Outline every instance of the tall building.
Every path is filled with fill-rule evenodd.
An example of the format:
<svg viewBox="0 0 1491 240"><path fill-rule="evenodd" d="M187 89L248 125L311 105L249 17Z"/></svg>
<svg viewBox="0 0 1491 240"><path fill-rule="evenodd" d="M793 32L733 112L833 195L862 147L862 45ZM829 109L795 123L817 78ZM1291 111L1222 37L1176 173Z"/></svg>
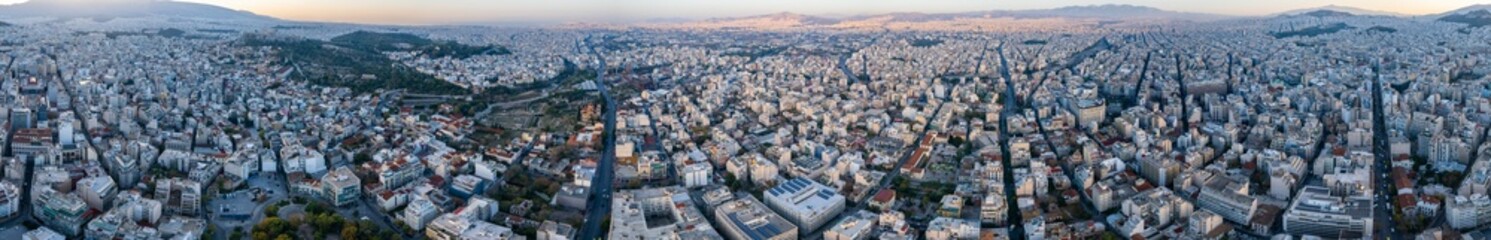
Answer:
<svg viewBox="0 0 1491 240"><path fill-rule="evenodd" d="M89 208L85 202L75 194L58 192L50 188L41 188L33 196L35 209L32 212L35 217L39 219L45 219L44 225L55 230L59 233L70 236L78 236L81 232L81 227L83 223L87 221L85 214Z"/></svg>
<svg viewBox="0 0 1491 240"><path fill-rule="evenodd" d="M19 188L14 184L13 184L8 181L0 181L0 218L8 218L18 213L19 211L21 193Z"/></svg>
<svg viewBox="0 0 1491 240"><path fill-rule="evenodd" d="M710 165L704 162L694 162L696 163L686 165L682 168L685 186L690 188L708 185L710 182L709 180L712 169Z"/></svg>
<svg viewBox="0 0 1491 240"><path fill-rule="evenodd" d="M1332 195L1328 188L1317 186L1305 186L1300 192L1285 214L1283 226L1285 231L1292 234L1306 234L1328 238L1371 238L1372 234L1373 203L1370 196L1358 195L1348 195L1344 196Z"/></svg>
<svg viewBox="0 0 1491 240"><path fill-rule="evenodd" d="M976 239L979 235L979 224L973 221L955 218L937 217L928 224L926 234L926 238L930 240L972 239Z"/></svg>
<svg viewBox="0 0 1491 240"><path fill-rule="evenodd" d="M721 225L719 231L730 239L741 240L781 240L798 239L799 228L784 218L771 211L767 206L749 195L736 199L724 202L715 207L714 214L715 222Z"/></svg>
<svg viewBox="0 0 1491 240"><path fill-rule="evenodd" d="M1190 202L1182 199L1167 188L1154 188L1138 194L1123 201L1121 212L1125 219L1117 228L1121 236L1132 236L1137 234L1150 238L1173 223L1180 222L1181 218L1192 215L1194 208Z"/></svg>
<svg viewBox="0 0 1491 240"><path fill-rule="evenodd" d="M111 204L113 198L116 194L118 188L115 184L114 180L107 176L99 176L97 177L91 177L82 179L77 182L77 192L84 200L88 204L90 208L102 210L106 210Z"/></svg>
<svg viewBox="0 0 1491 240"><path fill-rule="evenodd" d="M117 184L126 188L134 187L138 183L142 173L139 158L131 155L121 153L117 153L103 161L106 166L113 170L108 173L114 177Z"/></svg>
<svg viewBox="0 0 1491 240"><path fill-rule="evenodd" d="M138 237L142 234L148 237L154 235L156 229L152 227L158 224L161 217L161 206L158 201L125 195L118 200L122 203L89 222L84 227L84 238L89 239L133 239L130 237Z"/></svg>
<svg viewBox="0 0 1491 240"><path fill-rule="evenodd" d="M30 108L11 108L9 116L10 116L10 124L11 130L15 130L34 127L34 119L35 115Z"/></svg>
<svg viewBox="0 0 1491 240"><path fill-rule="evenodd" d="M1466 195L1462 194L1451 197L1447 200L1445 208L1446 220L1451 227L1457 229L1470 229L1478 227L1491 221L1491 198L1484 194L1476 194Z"/></svg>
<svg viewBox="0 0 1491 240"><path fill-rule="evenodd" d="M824 232L822 237L826 240L864 240L870 238L874 229L876 228L876 222L878 216L865 210L861 210L844 218L838 222L828 227Z"/></svg>
<svg viewBox="0 0 1491 240"><path fill-rule="evenodd" d="M1161 156L1151 156L1139 159L1140 167L1140 172L1143 177L1161 186L1169 187L1170 185L1180 173L1183 163L1172 158Z"/></svg>
<svg viewBox="0 0 1491 240"><path fill-rule="evenodd" d="M537 240L570 240L576 238L576 229L568 224L545 220L540 226L537 233Z"/></svg>
<svg viewBox="0 0 1491 240"><path fill-rule="evenodd" d="M11 149L10 154L18 158L29 159L34 161L41 160L35 163L51 163L60 159L60 149L56 145L52 129L44 128L26 128L15 130L12 134L9 144Z"/></svg>
<svg viewBox="0 0 1491 240"><path fill-rule="evenodd" d="M1432 144L1426 147L1427 155L1429 161L1434 162L1468 164L1471 159L1472 146L1458 137L1452 136L1449 134L1436 134L1429 140Z"/></svg>
<svg viewBox="0 0 1491 240"><path fill-rule="evenodd" d="M1224 220L1219 216L1209 211L1203 210L1195 211L1191 216L1186 216L1188 221L1183 237L1198 239L1218 239L1230 230L1232 225L1224 224Z"/></svg>
<svg viewBox="0 0 1491 240"><path fill-rule="evenodd" d="M201 184L193 180L176 178L162 179L156 181L155 196L156 200L165 205L166 213L194 216L199 213L201 204Z"/></svg>
<svg viewBox="0 0 1491 240"><path fill-rule="evenodd" d="M440 213L439 209L429 198L419 197L408 204L402 213L403 214L400 219L407 225L416 230L420 230L424 229L426 224L437 217Z"/></svg>
<svg viewBox="0 0 1491 240"><path fill-rule="evenodd" d="M1008 214L1008 210L1005 199L1000 193L996 193L990 192L982 200L980 216L981 222L984 223L998 225L1003 225L1007 222Z"/></svg>
<svg viewBox="0 0 1491 240"><path fill-rule="evenodd" d="M614 194L611 211L612 221L608 239L723 239L707 221L705 215L695 207L685 188L676 187L655 188L621 191Z"/></svg>
<svg viewBox="0 0 1491 240"><path fill-rule="evenodd" d="M461 217L456 214L448 213L440 216L432 220L424 230L425 236L430 239L435 240L480 239L491 239L495 240L508 239L522 239L522 237L514 234L511 229L483 221L470 219Z"/></svg>
<svg viewBox="0 0 1491 240"><path fill-rule="evenodd" d="M67 238L57 232L50 229L46 227L41 227L27 232L20 238L23 240L66 240Z"/></svg>
<svg viewBox="0 0 1491 240"><path fill-rule="evenodd" d="M802 232L812 232L838 215L845 207L845 198L833 189L813 181L803 178L798 178L784 182L768 190L764 195L766 205L780 214L785 218L799 227Z"/></svg>
<svg viewBox="0 0 1491 240"><path fill-rule="evenodd" d="M354 175L352 171L346 167L340 167L323 176L321 183L325 196L336 206L341 207L355 202L361 195L360 179Z"/></svg>
<svg viewBox="0 0 1491 240"><path fill-rule="evenodd" d="M1239 183L1213 172L1206 172L1212 174L1206 179L1200 179L1202 182L1201 191L1196 201L1196 206L1209 210L1221 216L1226 220L1236 223L1248 223L1254 211L1258 205L1257 199L1247 194L1249 190L1246 183Z"/></svg>

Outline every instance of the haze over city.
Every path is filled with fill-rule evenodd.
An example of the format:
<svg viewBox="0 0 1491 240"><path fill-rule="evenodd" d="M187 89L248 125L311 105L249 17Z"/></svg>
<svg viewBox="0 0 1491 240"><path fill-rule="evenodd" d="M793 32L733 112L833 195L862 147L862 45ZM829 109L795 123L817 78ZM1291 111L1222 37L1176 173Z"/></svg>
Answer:
<svg viewBox="0 0 1491 240"><path fill-rule="evenodd" d="M1253 1L1121 0L625 0L297 0L0 0L0 239L461 240L783 240L1302 239L1491 240L1491 5L1459 0L1257 0Z"/></svg>
<svg viewBox="0 0 1491 240"><path fill-rule="evenodd" d="M831 16L846 16L900 12L944 13L992 10L1022 10L1056 8L1071 6L1118 4L1148 6L1166 10L1240 16L1261 16L1288 10L1331 5L1344 6L1409 15L1436 13L1470 5L1488 3L1475 0L1260 0L1238 1L1150 0L945 0L923 1L888 0L657 0L560 0L538 1L516 0L429 0L423 1L381 0L179 0L211 4L289 20L421 25L440 24L589 21L604 22L735 17L785 12ZM147 0L49 0L85 2L120 1L151 1ZM0 0L0 4L22 3L27 0Z"/></svg>

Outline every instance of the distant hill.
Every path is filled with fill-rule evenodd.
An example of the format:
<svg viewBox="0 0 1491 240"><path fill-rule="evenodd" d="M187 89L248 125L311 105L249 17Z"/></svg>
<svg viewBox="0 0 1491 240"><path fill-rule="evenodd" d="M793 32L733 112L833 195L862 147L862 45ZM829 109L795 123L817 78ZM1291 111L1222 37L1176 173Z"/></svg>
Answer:
<svg viewBox="0 0 1491 240"><path fill-rule="evenodd" d="M1052 9L1036 10L1005 11L1008 16L1034 18L1046 17L1055 18L1083 18L1106 19L1167 19L1190 20L1214 20L1228 17L1220 15L1197 13L1171 11L1145 6L1108 4L1108 5L1072 6Z"/></svg>
<svg viewBox="0 0 1491 240"><path fill-rule="evenodd" d="M1473 12L1478 11L1484 10L1491 11L1491 4L1476 4L1449 11L1443 12L1443 13L1427 15L1426 17L1432 19L1440 19L1448 16L1465 14Z"/></svg>
<svg viewBox="0 0 1491 240"><path fill-rule="evenodd" d="M1478 27L1491 25L1491 10L1483 9L1459 13L1457 13L1443 16L1436 19L1437 21L1467 24L1471 27Z"/></svg>
<svg viewBox="0 0 1491 240"><path fill-rule="evenodd" d="M1345 12L1329 10L1317 10L1309 12L1293 15L1296 16L1321 17L1351 17L1357 15Z"/></svg>
<svg viewBox="0 0 1491 240"><path fill-rule="evenodd" d="M831 25L839 22L839 20L834 19L787 12L779 12L781 13L731 18L715 18L704 20L703 23L708 24L724 26L739 26L762 25L795 26Z"/></svg>
<svg viewBox="0 0 1491 240"><path fill-rule="evenodd" d="M1024 10L997 10L951 13L933 13L903 12L854 16L839 18L832 18L785 12L771 14L728 18L714 18L697 21L683 21L649 22L641 24L684 24L700 27L745 28L817 27L870 22L879 23L914 22L949 21L973 18L1065 18L1115 20L1142 19L1167 19L1200 21L1224 19L1230 16L1170 11L1149 7L1130 5L1092 5L1090 6L1076 6L1048 9Z"/></svg>
<svg viewBox="0 0 1491 240"><path fill-rule="evenodd" d="M276 19L244 11L234 10L213 5L163 0L32 0L27 2L8 5L0 5L0 18L56 17L61 18L104 18L155 17L186 18L239 21L253 20L258 21L271 21Z"/></svg>
<svg viewBox="0 0 1491 240"><path fill-rule="evenodd" d="M1372 10L1348 6L1330 5L1318 7L1292 10L1274 14L1274 16L1287 17L1340 17L1363 16L1378 16L1399 17L1408 16L1405 14L1392 12Z"/></svg>
<svg viewBox="0 0 1491 240"><path fill-rule="evenodd" d="M1069 18L1114 20L1137 19L1164 19L1187 20L1216 20L1230 17L1221 15L1171 11L1145 6L1115 4L1101 5L1071 6L1051 9L1016 10L996 10L956 13L935 14L919 13L897 13L865 16L859 18L868 18L890 16L895 20L902 21L952 20L958 18L1001 18L1005 17L1018 18Z"/></svg>

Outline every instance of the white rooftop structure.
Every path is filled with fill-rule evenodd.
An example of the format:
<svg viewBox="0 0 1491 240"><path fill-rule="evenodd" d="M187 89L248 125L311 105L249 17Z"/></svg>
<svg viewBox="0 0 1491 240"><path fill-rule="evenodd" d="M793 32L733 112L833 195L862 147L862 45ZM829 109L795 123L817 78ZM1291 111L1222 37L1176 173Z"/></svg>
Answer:
<svg viewBox="0 0 1491 240"><path fill-rule="evenodd" d="M797 178L783 183L767 190L764 196L767 205L800 228L804 232L812 232L839 214L845 207L845 198L833 189L819 183L803 178Z"/></svg>

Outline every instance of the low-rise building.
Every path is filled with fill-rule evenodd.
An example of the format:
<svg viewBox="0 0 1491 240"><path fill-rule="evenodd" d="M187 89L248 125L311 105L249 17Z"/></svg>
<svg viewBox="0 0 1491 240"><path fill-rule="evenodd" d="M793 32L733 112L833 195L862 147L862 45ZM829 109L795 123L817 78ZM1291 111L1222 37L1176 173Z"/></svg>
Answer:
<svg viewBox="0 0 1491 240"><path fill-rule="evenodd" d="M716 206L714 212L715 222L720 224L720 233L730 239L753 240L786 240L799 238L798 227L770 210L767 206L750 196L744 196L732 200L726 201Z"/></svg>
<svg viewBox="0 0 1491 240"><path fill-rule="evenodd" d="M797 178L783 183L766 191L764 195L766 205L797 226L803 233L812 232L837 216L845 207L845 198L832 189L816 182L802 178Z"/></svg>
<svg viewBox="0 0 1491 240"><path fill-rule="evenodd" d="M1371 197L1358 195L1342 196L1333 195L1328 188L1317 186L1307 186L1301 189L1293 204L1289 207L1284 215L1284 230L1292 234L1305 234L1329 238L1371 238L1373 230L1373 205Z"/></svg>
<svg viewBox="0 0 1491 240"><path fill-rule="evenodd" d="M838 222L829 226L824 232L822 237L826 240L861 240L870 239L875 228L878 216L867 211L862 210L845 217Z"/></svg>
<svg viewBox="0 0 1491 240"><path fill-rule="evenodd" d="M323 175L320 181L323 193L333 205L340 207L356 202L361 195L360 179L348 168L344 167L340 167Z"/></svg>

